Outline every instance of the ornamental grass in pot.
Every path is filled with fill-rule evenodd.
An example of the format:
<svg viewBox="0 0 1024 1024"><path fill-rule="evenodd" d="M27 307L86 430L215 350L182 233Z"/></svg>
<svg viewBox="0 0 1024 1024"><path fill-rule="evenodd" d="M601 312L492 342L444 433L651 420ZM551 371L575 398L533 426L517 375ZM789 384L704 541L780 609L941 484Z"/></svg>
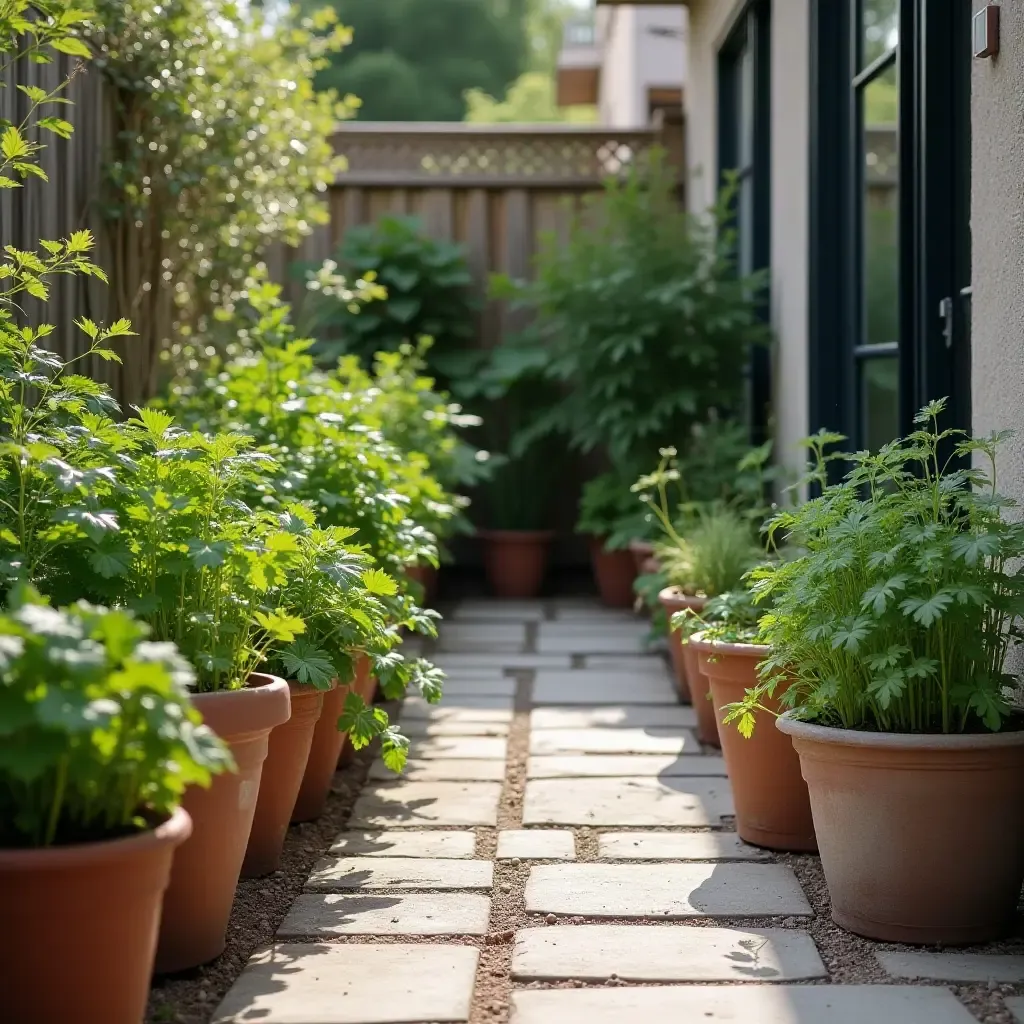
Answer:
<svg viewBox="0 0 1024 1024"><path fill-rule="evenodd" d="M0 728L0 900L4 926L0 933L5 1021L71 1021L138 1024L145 1012L163 898L175 849L188 839L192 821L179 804L186 787L206 787L213 776L231 767L231 754L201 720L188 697L193 671L172 644L149 642L146 628L126 613L80 603L62 611L46 606L25 589L12 595L0 620L0 697L5 709Z"/></svg>
<svg viewBox="0 0 1024 1024"><path fill-rule="evenodd" d="M680 459L675 447L660 448L658 468L640 477L630 488L644 505L661 538L653 544L658 571L638 578L635 588L647 602L658 602L653 624L667 633L677 692L682 703L693 703L698 715L701 741L718 746L718 729L713 710L708 701L709 688L693 650L688 648L679 625L687 615L700 615L708 599L739 588L744 574L764 556L753 524L763 517L763 500L772 473L765 468L771 449L769 443L753 449L746 444L745 433L735 424L714 420L694 428L686 456Z"/></svg>
<svg viewBox="0 0 1024 1024"><path fill-rule="evenodd" d="M880 940L935 944L981 943L1011 929L1024 877L1024 820L1016 810L1024 801L1024 718L1010 702L1022 691L1004 672L1008 651L1020 642L1019 617L1024 609L1024 587L1017 568L1024 553L1024 526L1013 520L1016 502L998 495L995 456L1001 436L977 440L937 425L945 403L937 400L920 412L915 432L875 453L857 453L845 478L799 508L776 515L771 529L787 533L803 552L799 557L756 571L755 591L774 605L762 620L763 637L773 650L761 668L762 682L730 714L747 727L773 697L786 709L776 726L791 738L809 788L813 817L835 921L848 930ZM826 446L842 439L823 432L810 440L816 483L825 482Z"/></svg>
<svg viewBox="0 0 1024 1024"><path fill-rule="evenodd" d="M689 616L680 627L697 656L699 670L709 681L711 700L718 724L722 750L733 791L737 832L743 841L773 850L816 852L817 848L807 786L801 774L799 760L788 738L773 728L749 729L749 720L738 729L722 726L726 709L743 700L747 691L758 686L757 666L770 654L770 648L759 642L758 614L745 588L710 599L699 616ZM780 692L771 701L777 711Z"/></svg>

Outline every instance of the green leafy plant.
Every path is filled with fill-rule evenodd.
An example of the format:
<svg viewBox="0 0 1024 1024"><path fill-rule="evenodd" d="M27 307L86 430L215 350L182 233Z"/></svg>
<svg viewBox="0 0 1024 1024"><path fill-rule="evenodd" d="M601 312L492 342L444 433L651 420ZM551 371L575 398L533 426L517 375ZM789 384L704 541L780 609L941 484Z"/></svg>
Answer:
<svg viewBox="0 0 1024 1024"><path fill-rule="evenodd" d="M112 838L151 826L175 809L187 785L208 785L212 775L232 767L230 752L202 722L187 697L193 671L172 644L148 642L145 628L127 613L80 603L63 610L47 607L32 593L19 590L0 621L0 847L45 847Z"/></svg>
<svg viewBox="0 0 1024 1024"><path fill-rule="evenodd" d="M755 605L751 591L745 587L719 594L709 599L700 612L687 608L673 614L670 621L671 628L680 632L684 643L699 631L705 640L732 643L758 644L760 636L759 622L764 610Z"/></svg>
<svg viewBox="0 0 1024 1024"><path fill-rule="evenodd" d="M312 286L303 311L304 329L318 339L317 352L328 362L343 353L355 354L369 368L379 352L391 352L424 336L435 340L430 364L438 371L450 373L458 366L457 356L474 338L477 303L471 292L473 281L462 246L429 237L416 218L383 217L370 224L349 229L335 259L324 266L329 272L341 268L340 288L322 275L313 275L308 283ZM373 282L379 289L364 303L356 305L346 298L348 277Z"/></svg>
<svg viewBox="0 0 1024 1024"><path fill-rule="evenodd" d="M633 475L624 476L612 471L593 478L584 485L580 501L576 529L578 533L604 538L605 547L612 550L625 548L631 540L652 537L654 533L644 506L631 495L629 481Z"/></svg>
<svg viewBox="0 0 1024 1024"><path fill-rule="evenodd" d="M512 298L535 314L529 329L506 344L524 351L521 361L525 373L538 373L560 388L554 401L535 418L524 440L555 433L578 451L604 450L619 473L645 459L649 451L688 434L693 424L706 421L712 409L727 414L742 405L743 367L753 346L767 343L768 332L757 311L765 276L737 274L731 209L735 186L726 187L716 207L702 218L686 213L678 203L676 177L659 153L633 169L624 180L610 180L601 194L588 198L570 226L567 239L547 237L537 259L535 281L523 285L497 279L492 290L496 298Z"/></svg>
<svg viewBox="0 0 1024 1024"><path fill-rule="evenodd" d="M795 509L778 513L769 525L773 535L786 535L802 553L791 560L760 568L754 574L756 599L774 602L762 621L764 639L773 649L761 668L762 686L731 711L733 721L760 709L762 692L772 696L781 679L790 683L781 700L800 717L826 726L883 732L938 733L1001 729L1009 712L1003 689L1011 681L1004 669L1008 651L1020 642L1019 618L1024 610L1024 587L1017 567L1024 552L1024 525L1012 520L1016 502L997 493L996 451L1005 434L978 439L938 426L945 401L934 401L918 413L915 432L878 450L850 455L850 468L842 482L825 486L829 446L844 439L824 432L807 441L814 463L811 477L822 493ZM975 468L959 468L952 460L975 460ZM954 451L948 462L938 454L948 445Z"/></svg>
<svg viewBox="0 0 1024 1024"><path fill-rule="evenodd" d="M294 246L329 218L322 196L344 163L333 152L331 137L338 121L351 115L353 103L313 89L313 76L351 37L328 10L305 16L283 4L272 13L261 4L226 3L220 0L90 0L95 9L86 39L95 52L94 73L102 77L112 129L101 212L108 224L110 265L118 313L131 319L140 336L131 352L132 372L124 377L125 401L141 404L158 392L164 355L177 365L204 360L213 334L209 330L214 313L232 309L249 277L274 241Z"/></svg>

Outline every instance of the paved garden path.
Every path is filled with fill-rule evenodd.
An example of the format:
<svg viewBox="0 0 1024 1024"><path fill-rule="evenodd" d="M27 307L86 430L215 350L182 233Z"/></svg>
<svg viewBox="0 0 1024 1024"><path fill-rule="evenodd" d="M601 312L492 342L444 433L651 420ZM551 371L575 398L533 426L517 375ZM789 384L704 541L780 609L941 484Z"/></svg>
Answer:
<svg viewBox="0 0 1024 1024"><path fill-rule="evenodd" d="M732 800L722 760L697 743L693 710L676 703L664 660L645 651L646 623L580 600L463 603L451 610L433 655L449 676L444 702L436 708L410 697L400 716L412 743L408 771L398 782L376 764L345 831L312 875L278 932L279 944L255 957L215 1014L215 1021L269 1024L500 1024L632 1024L653 1021L765 1024L963 1024L977 1020L947 987L901 985L899 976L972 981L992 979L992 959L950 965L932 953L887 966L889 984L834 984L807 927L813 912L791 868L738 840L731 828ZM1007 957L1005 980L1024 980L1024 957Z"/></svg>

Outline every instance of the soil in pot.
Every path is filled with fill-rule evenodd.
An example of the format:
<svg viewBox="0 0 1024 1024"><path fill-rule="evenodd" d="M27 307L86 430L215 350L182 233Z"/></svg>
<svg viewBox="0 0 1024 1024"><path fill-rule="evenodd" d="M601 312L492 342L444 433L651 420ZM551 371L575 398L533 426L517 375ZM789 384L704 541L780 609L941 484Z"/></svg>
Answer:
<svg viewBox="0 0 1024 1024"><path fill-rule="evenodd" d="M768 648L762 645L716 642L710 643L694 637L690 642L697 654L699 669L709 681L722 749L734 796L737 832L744 841L768 849L799 852L816 852L817 848L807 786L801 774L799 759L788 737L776 730L771 714L760 715L752 736L745 739L733 724L722 724L724 706L742 700L746 691L758 683L756 667L768 654ZM765 701L765 707L777 714L781 711L779 699Z"/></svg>
<svg viewBox="0 0 1024 1024"><path fill-rule="evenodd" d="M330 790L331 784L347 734L338 730L337 723L342 714L346 696L350 691L350 685L340 685L335 681L331 689L322 693L322 710L314 729L309 754L297 797L292 811L291 822L298 823L315 820L323 813Z"/></svg>
<svg viewBox="0 0 1024 1024"><path fill-rule="evenodd" d="M256 808L242 869L243 877L260 877L278 869L286 835L305 772L316 726L322 712L324 691L295 681L288 681L292 714L287 721L275 727L270 735L267 756L264 762Z"/></svg>
<svg viewBox="0 0 1024 1024"><path fill-rule="evenodd" d="M592 567L602 603L608 607L617 608L633 608L636 596L632 587L637 574L637 568L632 553L627 550L609 550L605 548L604 538L591 537L589 542Z"/></svg>
<svg viewBox="0 0 1024 1024"><path fill-rule="evenodd" d="M700 670L697 653L692 643L682 644L682 653L686 678L693 707L696 713L698 737L702 743L717 747L721 746L717 717L710 696L710 686L708 677Z"/></svg>
<svg viewBox="0 0 1024 1024"><path fill-rule="evenodd" d="M202 714L206 724L230 746L238 771L217 776L208 789L192 786L186 792L182 804L193 820L193 835L177 850L164 903L155 968L158 973L172 973L211 961L223 951L229 916L256 808L263 764L267 754L270 731L290 717L288 684L278 677L253 673L245 686L236 690L192 695L193 703Z"/></svg>
<svg viewBox="0 0 1024 1024"><path fill-rule="evenodd" d="M684 654L684 648L679 631L668 626L669 649L678 699L681 703L688 704L692 702ZM673 614L688 608L698 613L702 611L706 603L706 599L684 595L678 587L668 587L659 592L658 599L670 623Z"/></svg>
<svg viewBox="0 0 1024 1024"><path fill-rule="evenodd" d="M192 824L186 811L179 809L166 821L148 831L117 839L64 847L0 851L0 904L3 921L0 942L3 983L0 987L0 1018L13 1024L60 1022L79 1024L138 1024L143 1019L151 978L162 904L175 849L188 839Z"/></svg>
<svg viewBox="0 0 1024 1024"><path fill-rule="evenodd" d="M829 887L834 922L846 929L872 939L920 944L957 945L987 941L1009 933L1014 925L1024 872L1024 820L1018 810L1024 805L1024 731L959 735L886 734L828 728L797 721L788 714L777 720L777 727L793 741L808 788L823 869Z"/></svg>
<svg viewBox="0 0 1024 1024"><path fill-rule="evenodd" d="M549 547L556 534L552 531L499 530L478 530L478 535L483 543L483 556L489 587L496 597L508 599L523 599L534 598L541 592L547 567Z"/></svg>

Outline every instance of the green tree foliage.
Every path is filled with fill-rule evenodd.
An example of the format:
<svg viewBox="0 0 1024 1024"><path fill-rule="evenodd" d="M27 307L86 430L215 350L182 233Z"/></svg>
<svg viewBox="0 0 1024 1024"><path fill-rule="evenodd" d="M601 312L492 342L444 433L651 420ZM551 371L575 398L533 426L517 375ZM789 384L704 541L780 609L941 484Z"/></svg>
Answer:
<svg viewBox="0 0 1024 1024"><path fill-rule="evenodd" d="M353 44L331 58L330 66L317 75L317 87L362 97L358 118L371 121L462 121L466 112L465 91L477 88L500 97L526 66L528 46L525 25L525 0L328 0L341 22L353 28ZM301 0L301 7L309 12L323 5L323 0Z"/></svg>

